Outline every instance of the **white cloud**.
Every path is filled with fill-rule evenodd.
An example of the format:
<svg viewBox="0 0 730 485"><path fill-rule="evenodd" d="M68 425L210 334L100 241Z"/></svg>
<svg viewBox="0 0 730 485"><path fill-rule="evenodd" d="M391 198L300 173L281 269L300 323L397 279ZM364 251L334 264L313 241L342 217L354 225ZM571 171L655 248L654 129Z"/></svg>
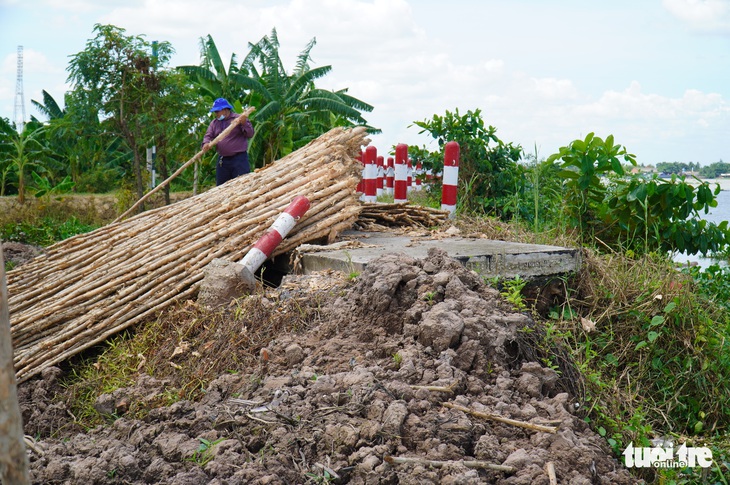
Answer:
<svg viewBox="0 0 730 485"><path fill-rule="evenodd" d="M671 14L688 25L693 31L717 33L730 34L730 1L726 0L663 0L662 4Z"/></svg>

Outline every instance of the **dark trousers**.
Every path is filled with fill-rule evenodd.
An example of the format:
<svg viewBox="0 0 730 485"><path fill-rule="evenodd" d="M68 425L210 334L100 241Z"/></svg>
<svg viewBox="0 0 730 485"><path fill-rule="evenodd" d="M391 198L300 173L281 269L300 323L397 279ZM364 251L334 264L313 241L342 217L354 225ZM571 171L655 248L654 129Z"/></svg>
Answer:
<svg viewBox="0 0 730 485"><path fill-rule="evenodd" d="M216 166L216 185L220 185L236 177L250 172L250 166L247 152L242 152L231 156L219 156Z"/></svg>

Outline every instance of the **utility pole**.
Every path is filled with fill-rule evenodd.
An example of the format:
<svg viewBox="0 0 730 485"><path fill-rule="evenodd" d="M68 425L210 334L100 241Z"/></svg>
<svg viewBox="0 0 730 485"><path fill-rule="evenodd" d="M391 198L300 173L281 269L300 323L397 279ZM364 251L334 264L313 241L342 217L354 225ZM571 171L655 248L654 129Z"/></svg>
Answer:
<svg viewBox="0 0 730 485"><path fill-rule="evenodd" d="M2 244L0 240L0 483L8 485L26 485L30 483L27 454L26 454L21 414L18 401L16 376L14 367L8 304L8 298Z"/></svg>
<svg viewBox="0 0 730 485"><path fill-rule="evenodd" d="M17 49L17 72L15 97L14 114L14 121L16 124L16 128L20 134L23 132L26 116L24 104L23 83L23 47L21 44Z"/></svg>

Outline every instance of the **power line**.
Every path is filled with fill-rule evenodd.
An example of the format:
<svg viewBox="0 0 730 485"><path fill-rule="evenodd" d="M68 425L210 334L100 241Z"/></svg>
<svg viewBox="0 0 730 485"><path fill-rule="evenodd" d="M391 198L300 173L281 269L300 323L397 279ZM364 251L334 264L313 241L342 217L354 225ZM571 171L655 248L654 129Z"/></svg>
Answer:
<svg viewBox="0 0 730 485"><path fill-rule="evenodd" d="M26 115L24 104L23 81L23 47L21 44L17 49L17 74L16 87L14 111L14 119L18 132L22 133L24 127Z"/></svg>

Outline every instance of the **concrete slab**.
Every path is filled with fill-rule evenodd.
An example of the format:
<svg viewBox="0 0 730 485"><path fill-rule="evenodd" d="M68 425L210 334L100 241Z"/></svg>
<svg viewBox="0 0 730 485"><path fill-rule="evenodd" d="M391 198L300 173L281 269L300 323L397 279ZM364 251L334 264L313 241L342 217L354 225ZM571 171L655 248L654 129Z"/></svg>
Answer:
<svg viewBox="0 0 730 485"><path fill-rule="evenodd" d="M307 274L325 269L333 269L345 272L361 272L369 262L386 253L395 252L402 252L414 258L422 259L426 257L429 248L436 247L445 250L448 254L479 274L488 278L499 276L510 279L519 276L525 279L532 279L577 271L581 266L580 252L576 249L554 246L529 244L457 237L430 239L419 237L411 237L378 232L367 232L349 231L341 235L345 238L358 241L365 247L309 252L303 254L301 260L302 271Z"/></svg>

